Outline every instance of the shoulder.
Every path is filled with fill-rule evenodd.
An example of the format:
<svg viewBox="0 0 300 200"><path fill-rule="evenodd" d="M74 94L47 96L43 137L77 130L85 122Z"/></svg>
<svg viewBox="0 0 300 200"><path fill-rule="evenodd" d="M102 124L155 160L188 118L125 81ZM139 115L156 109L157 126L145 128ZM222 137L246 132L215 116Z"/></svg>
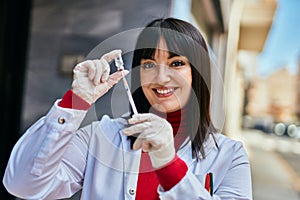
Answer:
<svg viewBox="0 0 300 200"><path fill-rule="evenodd" d="M218 133L214 134L214 135L216 143L219 147L220 148L235 148L241 146L243 146L243 143L242 142L231 138L221 133Z"/></svg>
<svg viewBox="0 0 300 200"><path fill-rule="evenodd" d="M244 162L248 162L248 156L246 151L244 147L244 144L240 141L232 139L220 133L216 133L218 134L215 134L216 145L219 152L219 153L228 155L225 157L229 157L230 156L233 160L234 161Z"/></svg>

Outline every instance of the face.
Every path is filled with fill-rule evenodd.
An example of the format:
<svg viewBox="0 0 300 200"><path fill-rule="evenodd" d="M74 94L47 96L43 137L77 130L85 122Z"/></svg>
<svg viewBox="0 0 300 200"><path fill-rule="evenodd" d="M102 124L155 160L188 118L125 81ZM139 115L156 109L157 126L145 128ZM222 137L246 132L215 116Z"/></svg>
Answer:
<svg viewBox="0 0 300 200"><path fill-rule="evenodd" d="M154 58L146 59L142 59L141 62L140 76L141 78L142 89L145 95L152 107L161 112L173 112L178 110L185 106L190 96L191 91L192 77L192 72L191 67L187 58L183 56L171 55L168 50L164 39L160 39L159 43L154 55Z"/></svg>

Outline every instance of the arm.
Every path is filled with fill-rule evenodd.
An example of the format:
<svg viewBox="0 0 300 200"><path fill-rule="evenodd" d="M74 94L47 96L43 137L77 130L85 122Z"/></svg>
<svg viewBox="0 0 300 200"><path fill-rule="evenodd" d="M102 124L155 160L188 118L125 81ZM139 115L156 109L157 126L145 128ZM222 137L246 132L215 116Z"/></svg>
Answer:
<svg viewBox="0 0 300 200"><path fill-rule="evenodd" d="M191 171L188 171L181 181L172 188L166 192L161 186L159 189L160 199L183 199L212 200L248 200L252 199L251 176L250 167L248 159L245 151L241 143L235 143L234 150L232 154L232 162L228 169L219 169L227 171L219 173L225 173L225 175L222 179L220 184L214 191L214 195L210 196L209 192L207 191L201 183Z"/></svg>
<svg viewBox="0 0 300 200"><path fill-rule="evenodd" d="M52 199L68 197L80 189L82 184L87 147L87 143L90 132L87 128L77 131L86 113L86 109L99 98L103 95L116 83L122 78L122 74L118 72L109 75L109 62L120 54L121 51L116 50L104 55L100 60L85 61L77 65L74 69L74 79L72 85L72 91L68 91L61 102L57 101L48 114L37 122L30 128L26 132L20 139L15 146L11 154L3 180L3 182L8 191L17 196L22 198L37 199Z"/></svg>
<svg viewBox="0 0 300 200"><path fill-rule="evenodd" d="M70 195L80 189L81 186L79 182L67 174L62 161L65 152L75 132L76 131L85 115L86 111L75 110L71 109L65 109L58 106L57 101L48 114L42 118L26 131L26 132L20 139L15 146L11 154L4 177L3 182L9 192L21 198L40 199L55 197L65 197ZM60 185L63 181L68 181L67 185L63 185L65 188L61 190L59 194L50 194L54 191L59 191ZM65 194L68 186L71 189L69 194ZM66 120L63 124L58 121L62 119ZM73 154L77 156L81 154ZM80 166L76 166L76 168L80 168Z"/></svg>

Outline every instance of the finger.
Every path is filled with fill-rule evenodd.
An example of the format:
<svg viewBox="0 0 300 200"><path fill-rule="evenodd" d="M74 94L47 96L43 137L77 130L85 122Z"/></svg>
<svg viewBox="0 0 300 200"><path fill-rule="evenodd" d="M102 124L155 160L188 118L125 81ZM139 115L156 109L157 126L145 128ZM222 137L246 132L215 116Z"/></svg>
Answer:
<svg viewBox="0 0 300 200"><path fill-rule="evenodd" d="M94 62L90 60L86 63L83 64L86 66L86 67L88 71L87 70L89 80L91 81L95 78L96 72L96 66Z"/></svg>
<svg viewBox="0 0 300 200"><path fill-rule="evenodd" d="M96 67L96 71L94 80L93 81L95 85L99 85L100 84L100 80L103 72L103 61L101 60L95 60L94 62Z"/></svg>
<svg viewBox="0 0 300 200"><path fill-rule="evenodd" d="M127 121L131 124L135 124L147 121L153 121L156 117L157 116L151 113L145 113L141 114L133 115L133 117Z"/></svg>
<svg viewBox="0 0 300 200"><path fill-rule="evenodd" d="M101 79L101 82L104 82L108 80L110 72L110 67L108 62L104 59L102 61L104 68Z"/></svg>
<svg viewBox="0 0 300 200"><path fill-rule="evenodd" d="M122 77L122 76L121 72L117 71L119 72L116 72L109 76L108 80L100 85L96 87L97 93L101 93L104 94L116 84ZM127 73L129 72L126 69Z"/></svg>
<svg viewBox="0 0 300 200"><path fill-rule="evenodd" d="M115 59L122 54L122 51L118 49L119 50L114 50L108 53L103 55L102 58L103 58L109 63L113 60Z"/></svg>
<svg viewBox="0 0 300 200"><path fill-rule="evenodd" d="M95 70L95 65L92 60L87 60L85 61L81 63L80 63L75 67L74 72L76 71L77 72L81 72L81 74L83 74L87 73L87 75L89 79L89 80L93 80L93 79L95 75L96 69Z"/></svg>
<svg viewBox="0 0 300 200"><path fill-rule="evenodd" d="M123 134L129 136L139 133L141 133L145 130L149 128L151 125L151 123L149 122L145 122L143 123L137 124L124 129L122 131ZM141 135L138 137L142 137Z"/></svg>
<svg viewBox="0 0 300 200"><path fill-rule="evenodd" d="M140 136L148 140L155 140L155 136L156 138L157 136L160 132L160 127L152 127L154 126L148 128L144 131L142 132L144 133ZM152 123L150 122L149 122L147 123Z"/></svg>
<svg viewBox="0 0 300 200"><path fill-rule="evenodd" d="M140 149L142 147L143 139L139 138L137 138L134 143L133 145L133 149L136 150Z"/></svg>
<svg viewBox="0 0 300 200"><path fill-rule="evenodd" d="M145 139L142 143L142 147L141 147L144 152L149 152L150 151L152 146L151 143L150 143L146 140Z"/></svg>
<svg viewBox="0 0 300 200"><path fill-rule="evenodd" d="M115 73L111 74L105 83L107 83L109 87L111 87L117 83L122 79L122 72L120 71L116 71ZM123 71L124 75L126 75L130 72L127 70L125 70Z"/></svg>

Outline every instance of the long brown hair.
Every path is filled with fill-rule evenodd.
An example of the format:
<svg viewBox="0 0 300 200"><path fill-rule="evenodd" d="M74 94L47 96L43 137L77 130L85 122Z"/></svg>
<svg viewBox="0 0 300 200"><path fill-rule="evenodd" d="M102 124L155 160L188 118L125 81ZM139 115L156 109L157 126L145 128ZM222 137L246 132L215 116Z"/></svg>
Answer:
<svg viewBox="0 0 300 200"><path fill-rule="evenodd" d="M207 45L202 35L199 30L189 23L175 18L168 18L166 19L158 19L151 21L140 34L137 41L133 56L132 69L138 67L142 58L149 58L154 56L158 42L161 37L165 39L169 52L184 56L189 59L192 70L192 87L193 91L188 103L187 104L187 124L188 128L187 131L192 144L192 155L198 159L205 156L203 144L208 135L213 133L216 131L212 123L210 112L210 98L211 76L211 68ZM133 70L132 75L132 88L138 88L134 91L133 96L135 102L139 113L148 113L151 106L145 96L140 86L139 70Z"/></svg>

